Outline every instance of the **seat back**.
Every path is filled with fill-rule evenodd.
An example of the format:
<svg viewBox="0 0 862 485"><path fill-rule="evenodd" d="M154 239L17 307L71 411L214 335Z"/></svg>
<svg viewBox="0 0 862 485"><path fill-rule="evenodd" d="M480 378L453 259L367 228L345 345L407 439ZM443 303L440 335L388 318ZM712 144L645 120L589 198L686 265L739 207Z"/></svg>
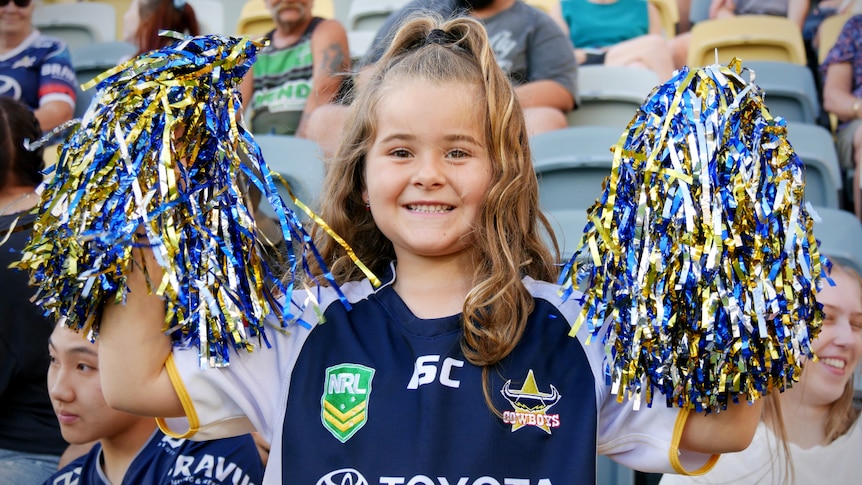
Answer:
<svg viewBox="0 0 862 485"><path fill-rule="evenodd" d="M567 113L568 126L604 125L616 127L620 131L626 127L653 88L661 83L655 72L647 69L621 66L591 65L578 67L578 78L579 104L578 109Z"/></svg>
<svg viewBox="0 0 862 485"><path fill-rule="evenodd" d="M116 40L116 20L117 16L113 6L106 3L96 2L84 2L82 3L63 3L40 5L34 9L32 21L34 26L42 33L62 39L70 49L96 42L106 42Z"/></svg>
<svg viewBox="0 0 862 485"><path fill-rule="evenodd" d="M826 129L819 125L796 122L788 122L788 140L805 166L805 186L804 193L805 199L815 205L836 208L840 208L839 195L843 186L840 166L836 149L831 133Z"/></svg>
<svg viewBox="0 0 862 485"><path fill-rule="evenodd" d="M801 32L797 24L785 17L762 15L741 15L734 17L708 20L700 22L692 27L687 62L690 67L700 67L714 64L716 60L715 50L718 50L718 63L726 64L734 57L740 58L743 62L758 60L767 60L789 62L805 66L807 61Z"/></svg>
<svg viewBox="0 0 862 485"><path fill-rule="evenodd" d="M275 28L275 24L271 14L263 0L247 0L241 11L239 19L236 26L236 35L240 36L259 37L264 35Z"/></svg>
<svg viewBox="0 0 862 485"><path fill-rule="evenodd" d="M353 0L350 5L346 27L348 31L378 31L390 14L399 10L408 3L408 0Z"/></svg>
<svg viewBox="0 0 862 485"><path fill-rule="evenodd" d="M103 72L116 66L121 59L128 58L136 53L137 49L134 45L120 41L109 41L80 46L70 50L71 62L76 74L77 81L76 90L76 104L73 117L81 117L89 106L92 99L95 94L95 87L84 91L80 89L80 85L84 84Z"/></svg>
<svg viewBox="0 0 862 485"><path fill-rule="evenodd" d="M133 0L99 0L100 3L104 3L110 5L114 8L115 16L116 35L114 40L123 40L125 35L124 28L124 18Z"/></svg>
<svg viewBox="0 0 862 485"><path fill-rule="evenodd" d="M196 18L199 24L201 34L226 34L228 29L225 24L225 18L223 5L221 1L217 0L188 0L188 2L194 10Z"/></svg>
<svg viewBox="0 0 862 485"><path fill-rule="evenodd" d="M535 135L529 141L539 185L540 204L543 210L552 211L577 208L590 207L601 196L604 179L610 174L613 161L613 154L610 149L619 139L623 131L623 127L592 126L576 126Z"/></svg>
<svg viewBox="0 0 862 485"><path fill-rule="evenodd" d="M820 108L817 90L813 74L808 67L786 62L764 61L753 61L743 63L753 75L755 83L765 92L765 104L773 116L781 116L786 120L813 124L817 122Z"/></svg>
<svg viewBox="0 0 862 485"><path fill-rule="evenodd" d="M862 276L862 229L862 225L852 212L834 208L824 207L814 207L821 221L814 223L814 234L819 243L819 252L834 260L850 267Z"/></svg>
<svg viewBox="0 0 862 485"><path fill-rule="evenodd" d="M316 143L310 140L288 135L265 134L253 136L260 147L265 161L270 169L285 178L294 194L305 204L315 210L319 204L318 197L322 187L325 174L324 164L322 160L322 151ZM280 194L286 205L297 213L301 219L305 219L305 214L293 204L285 188L276 181ZM261 201L259 208L263 214L271 216L275 213L266 201Z"/></svg>
<svg viewBox="0 0 862 485"><path fill-rule="evenodd" d="M659 14L665 38L671 38L676 35L677 27L679 20L679 12L677 0L650 0L650 3L655 6Z"/></svg>

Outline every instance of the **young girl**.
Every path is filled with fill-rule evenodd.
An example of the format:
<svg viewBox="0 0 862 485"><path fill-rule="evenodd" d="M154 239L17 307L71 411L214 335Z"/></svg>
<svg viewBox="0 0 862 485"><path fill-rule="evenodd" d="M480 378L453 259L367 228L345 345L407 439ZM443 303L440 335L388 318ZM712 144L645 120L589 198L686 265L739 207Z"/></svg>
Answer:
<svg viewBox="0 0 862 485"><path fill-rule="evenodd" d="M125 303L107 303L102 314L100 363L107 402L124 411L159 416L184 416L164 424L184 436L206 439L258 430L273 444L265 478L266 483L481 484L558 484L595 481L596 451L648 472L693 470L706 464L711 454L742 449L748 444L759 416L759 405L740 404L707 416L658 406L637 411L616 401L605 378L603 345L584 345L589 336L585 325L576 338L566 336L580 308L574 298L561 302L557 285L541 282L555 278L555 260L540 238L547 225L540 213L523 116L513 90L496 63L481 23L465 18L444 22L418 17L405 23L354 103L344 141L327 179L322 216L356 251L356 255L384 281L376 288L328 236L317 241L322 255L344 296L327 286L294 293L293 300L308 328L293 323L284 331L266 331L270 348L231 354L229 367L204 370L197 349L174 349L162 330L166 320L164 301L149 292L147 280L157 288L160 268L152 252L135 250L138 265L128 274Z"/></svg>
<svg viewBox="0 0 862 485"><path fill-rule="evenodd" d="M781 394L770 395L767 399L762 419L751 445L743 452L724 455L709 473L699 477L663 476L661 484L680 484L761 483L765 484L818 483L827 477L836 483L854 483L862 473L859 457L862 450L862 427L858 418L859 412L853 405L853 373L862 358L862 278L852 269L835 263L830 275L836 286L825 285L816 298L824 305L825 319L820 333L811 346L818 360L806 363L799 382Z"/></svg>

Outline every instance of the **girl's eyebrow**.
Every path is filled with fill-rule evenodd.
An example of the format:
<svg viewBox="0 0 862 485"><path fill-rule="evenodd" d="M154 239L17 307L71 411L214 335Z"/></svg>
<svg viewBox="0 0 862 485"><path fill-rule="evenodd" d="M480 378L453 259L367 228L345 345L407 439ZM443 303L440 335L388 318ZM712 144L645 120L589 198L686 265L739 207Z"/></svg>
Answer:
<svg viewBox="0 0 862 485"><path fill-rule="evenodd" d="M461 141L470 143L478 145L479 143L477 139L470 135L466 134L453 134L444 136L444 140L449 141Z"/></svg>

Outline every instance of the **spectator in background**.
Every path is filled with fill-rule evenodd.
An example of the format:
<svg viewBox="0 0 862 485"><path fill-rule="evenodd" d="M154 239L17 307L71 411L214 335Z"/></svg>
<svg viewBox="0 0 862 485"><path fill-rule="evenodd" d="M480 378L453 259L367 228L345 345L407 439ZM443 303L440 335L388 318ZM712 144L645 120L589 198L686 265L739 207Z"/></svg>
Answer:
<svg viewBox="0 0 862 485"><path fill-rule="evenodd" d="M241 85L244 107L250 108L251 128L253 132L286 134L306 137L306 120L315 109L334 100L350 68L350 58L346 31L339 21L312 16L313 0L265 0L277 27L265 35L270 44L258 52L256 61Z"/></svg>
<svg viewBox="0 0 862 485"><path fill-rule="evenodd" d="M71 118L74 111L76 97L75 92L76 79L67 47L62 41L42 34L33 26L32 19L35 6L32 0L5 1L0 8L0 96L7 96L21 101L33 111L43 132L49 131Z"/></svg>
<svg viewBox="0 0 862 485"><path fill-rule="evenodd" d="M50 395L64 437L73 444L100 440L89 452L58 471L46 481L45 485L87 484L210 485L233 484L260 484L263 476L263 468L254 440L247 434L236 437L197 442L170 437L158 430L154 419L121 412L110 408L105 401L101 391L98 355L98 343L93 343L62 325L57 325L51 334L46 353L50 351L50 365L47 376Z"/></svg>
<svg viewBox="0 0 862 485"><path fill-rule="evenodd" d="M669 79L673 73L674 67L658 10L647 0L561 0L552 11L552 16L568 35L575 49L575 55L579 65L602 65L642 67L654 71L662 81ZM666 33L671 36L675 33Z"/></svg>
<svg viewBox="0 0 862 485"><path fill-rule="evenodd" d="M200 35L200 28L193 8L184 0L132 0L124 17L124 40L138 47L138 54L164 47L176 41L174 38L159 36L159 30L169 30L192 36Z"/></svg>
<svg viewBox="0 0 862 485"><path fill-rule="evenodd" d="M766 400L761 421L751 445L743 452L723 454L714 469L698 477L667 475L660 480L662 485L685 484L776 484L857 483L862 473L862 424L858 421L859 411L853 407L853 372L862 357L862 278L852 270L836 264L829 275L836 285L831 287L827 281L815 298L824 305L824 322L820 333L811 345L817 359L806 363L798 383L781 393L771 393Z"/></svg>
<svg viewBox="0 0 862 485"><path fill-rule="evenodd" d="M45 376L49 363L46 348L53 325L30 300L35 290L28 286L28 274L8 267L20 258L20 251L31 234L29 229L11 233L11 229L32 222L36 217L26 213L40 200L34 189L42 180L42 150L29 151L24 148L24 139L35 140L41 136L41 129L33 113L24 104L9 97L0 97L0 240L9 237L0 248L0 331L0 484L38 484L56 470L61 455L67 446L61 435L48 395Z"/></svg>
<svg viewBox="0 0 862 485"><path fill-rule="evenodd" d="M363 60L363 68L375 63L387 48L398 27L408 18L420 13L433 13L445 18L471 16L481 21L486 29L499 66L503 69L513 86L524 112L529 135L567 127L566 114L576 107L577 91L577 64L566 36L547 14L518 0L413 0L390 16L378 32L369 51ZM310 137L320 144L327 159L334 154L342 130L331 128L343 126L347 107L329 105L314 117ZM362 85L361 73L357 84Z"/></svg>
<svg viewBox="0 0 862 485"><path fill-rule="evenodd" d="M836 137L836 145L842 167L846 170L854 170L852 189L854 211L857 217L862 219L862 194L860 194L860 172L862 172L862 15L857 15L850 18L843 27L835 44L829 52L821 67L821 71L824 77L823 84L823 104L824 110L835 115L840 122Z"/></svg>
<svg viewBox="0 0 862 485"><path fill-rule="evenodd" d="M709 9L709 19L715 19L726 18L741 15L770 15L787 17L798 25L801 33L809 10L809 0L712 0ZM684 33L673 38L670 43L675 66L679 68L686 65L690 38L690 33Z"/></svg>

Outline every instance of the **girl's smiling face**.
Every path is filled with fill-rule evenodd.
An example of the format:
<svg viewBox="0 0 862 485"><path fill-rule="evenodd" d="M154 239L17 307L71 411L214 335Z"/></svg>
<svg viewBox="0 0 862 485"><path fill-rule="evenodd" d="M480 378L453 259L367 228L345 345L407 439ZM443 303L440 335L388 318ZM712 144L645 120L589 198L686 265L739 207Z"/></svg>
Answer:
<svg viewBox="0 0 862 485"><path fill-rule="evenodd" d="M486 147L485 119L481 109L479 88L468 84L450 83L436 85L426 81L404 82L389 89L379 108L376 137L366 157L364 197L381 232L392 242L398 261L412 256L427 257L449 256L464 252L470 247L473 232L491 182L491 163Z"/></svg>
<svg viewBox="0 0 862 485"><path fill-rule="evenodd" d="M846 271L836 266L830 275L836 286L825 283L823 288L816 296L818 302L823 304L824 316L823 326L819 335L812 343L812 349L819 360L807 363L804 375L807 400L817 400L814 404L825 405L831 404L841 396L847 383L856 369L862 354L862 289L858 279Z"/></svg>

